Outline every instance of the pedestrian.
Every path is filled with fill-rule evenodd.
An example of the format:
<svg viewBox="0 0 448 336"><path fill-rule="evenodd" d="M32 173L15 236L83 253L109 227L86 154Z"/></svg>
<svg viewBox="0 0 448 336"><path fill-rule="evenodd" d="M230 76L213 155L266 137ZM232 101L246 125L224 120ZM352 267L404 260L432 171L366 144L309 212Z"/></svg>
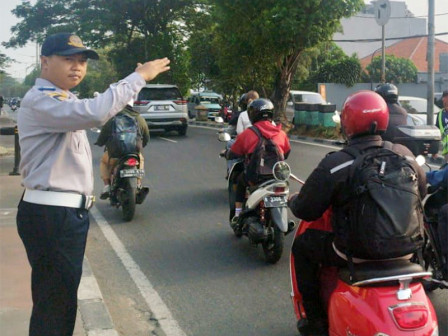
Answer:
<svg viewBox="0 0 448 336"><path fill-rule="evenodd" d="M18 232L24 244L32 270L31 282L33 306L29 329L29 336L68 336L73 334L77 310L77 292L81 276L89 222L88 209L94 204L92 156L85 129L100 126L125 107L126 103L149 81L168 69L169 60L165 58L137 65L135 72L109 87L104 93L93 99L78 99L70 90L79 84L86 74L88 59L99 59L98 53L85 47L79 37L70 33L58 33L47 37L41 47L41 73L35 84L26 94L22 101L17 120L21 152L20 172L25 190L18 207L17 220Z"/></svg>
<svg viewBox="0 0 448 336"><path fill-rule="evenodd" d="M447 162L448 162L448 90L444 90L442 94L443 109L437 114L436 120L436 124L435 124L440 130L442 137L442 154Z"/></svg>

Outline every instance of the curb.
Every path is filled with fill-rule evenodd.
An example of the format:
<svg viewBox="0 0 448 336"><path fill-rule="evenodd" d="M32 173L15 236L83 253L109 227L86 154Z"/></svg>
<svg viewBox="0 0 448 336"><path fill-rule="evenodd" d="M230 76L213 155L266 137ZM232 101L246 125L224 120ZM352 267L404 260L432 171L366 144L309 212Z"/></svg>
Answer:
<svg viewBox="0 0 448 336"><path fill-rule="evenodd" d="M289 135L288 133L288 137L291 139L297 140L301 140L318 143L331 145L335 146L342 147L342 141L340 140L334 140L319 138L315 138L303 136L295 135ZM200 121L190 120L188 125L195 125L211 127L212 128L223 129L227 127L227 124L217 124L213 122L209 121Z"/></svg>
<svg viewBox="0 0 448 336"><path fill-rule="evenodd" d="M109 312L105 303L101 292L99 286L93 273L87 258L84 256L83 267L83 271L78 291L78 309L81 315L83 326L87 336L119 336L118 332L116 331Z"/></svg>

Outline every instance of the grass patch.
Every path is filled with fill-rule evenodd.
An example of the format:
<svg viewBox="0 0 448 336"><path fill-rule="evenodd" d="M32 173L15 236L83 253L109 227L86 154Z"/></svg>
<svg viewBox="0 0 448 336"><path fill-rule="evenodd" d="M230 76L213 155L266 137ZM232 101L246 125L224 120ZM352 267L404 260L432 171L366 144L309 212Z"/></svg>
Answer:
<svg viewBox="0 0 448 336"><path fill-rule="evenodd" d="M319 138L337 140L343 139L340 133L340 126L335 127L313 126L303 125L299 125L289 130L289 134L292 135L303 136L315 138Z"/></svg>

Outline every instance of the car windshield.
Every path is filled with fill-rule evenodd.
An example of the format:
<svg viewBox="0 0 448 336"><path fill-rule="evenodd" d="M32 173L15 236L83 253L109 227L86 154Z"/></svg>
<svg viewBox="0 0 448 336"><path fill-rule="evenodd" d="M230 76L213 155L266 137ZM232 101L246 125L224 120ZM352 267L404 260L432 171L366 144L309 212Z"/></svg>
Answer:
<svg viewBox="0 0 448 336"><path fill-rule="evenodd" d="M325 104L325 102L323 98L320 95L316 94L295 94L293 95L294 99L294 102L300 102L316 104Z"/></svg>
<svg viewBox="0 0 448 336"><path fill-rule="evenodd" d="M406 109L408 113L415 114L426 114L427 112L427 100L425 99L419 100L421 99L400 99L399 101L402 107ZM433 109L434 113L438 111L438 107L434 105Z"/></svg>
<svg viewBox="0 0 448 336"><path fill-rule="evenodd" d="M202 103L213 104L219 104L219 98L215 97L201 97L200 100Z"/></svg>
<svg viewBox="0 0 448 336"><path fill-rule="evenodd" d="M138 96L138 100L182 100L182 96L177 88L143 88L140 92Z"/></svg>

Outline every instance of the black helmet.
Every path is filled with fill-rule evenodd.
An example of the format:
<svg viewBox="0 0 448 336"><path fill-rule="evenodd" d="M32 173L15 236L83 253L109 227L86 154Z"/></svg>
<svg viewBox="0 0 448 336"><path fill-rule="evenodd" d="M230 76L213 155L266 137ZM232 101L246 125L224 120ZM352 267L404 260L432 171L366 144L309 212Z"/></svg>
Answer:
<svg viewBox="0 0 448 336"><path fill-rule="evenodd" d="M248 115L250 120L252 124L256 123L258 121L263 120L272 119L274 114L274 106L272 102L268 99L261 98L253 100L249 105L248 108Z"/></svg>
<svg viewBox="0 0 448 336"><path fill-rule="evenodd" d="M247 97L246 93L245 93L241 95L238 101L238 104L242 111L245 111L247 108Z"/></svg>
<svg viewBox="0 0 448 336"><path fill-rule="evenodd" d="M375 88L375 92L382 96L387 103L397 103L398 101L398 89L395 85L388 83L383 83L385 84L380 84Z"/></svg>

